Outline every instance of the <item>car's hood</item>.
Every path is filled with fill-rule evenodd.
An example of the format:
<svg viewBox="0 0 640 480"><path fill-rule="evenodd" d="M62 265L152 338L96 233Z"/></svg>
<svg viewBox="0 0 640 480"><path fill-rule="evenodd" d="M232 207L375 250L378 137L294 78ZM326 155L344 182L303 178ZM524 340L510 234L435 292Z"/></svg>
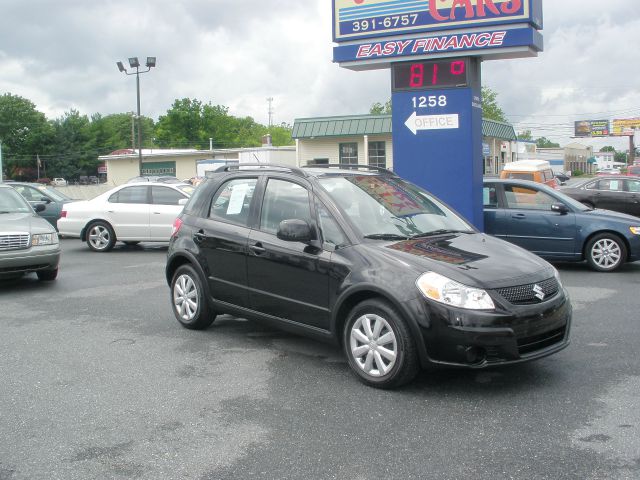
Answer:
<svg viewBox="0 0 640 480"><path fill-rule="evenodd" d="M37 233L50 233L55 231L50 223L41 217L33 214L34 213L10 213L8 214L0 214L0 234L11 232L26 232L34 234Z"/></svg>
<svg viewBox="0 0 640 480"><path fill-rule="evenodd" d="M433 271L469 286L484 288L500 288L506 286L521 285L538 282L549 278L554 275L554 268L543 259L515 245L482 233L455 233L398 242L388 242L381 244L386 255L392 255L417 272Z"/></svg>
<svg viewBox="0 0 640 480"><path fill-rule="evenodd" d="M610 210L600 209L596 209L594 210L584 211L583 213L592 217L600 219L616 220L620 221L627 222L636 226L640 226L640 218L632 215L620 212Z"/></svg>

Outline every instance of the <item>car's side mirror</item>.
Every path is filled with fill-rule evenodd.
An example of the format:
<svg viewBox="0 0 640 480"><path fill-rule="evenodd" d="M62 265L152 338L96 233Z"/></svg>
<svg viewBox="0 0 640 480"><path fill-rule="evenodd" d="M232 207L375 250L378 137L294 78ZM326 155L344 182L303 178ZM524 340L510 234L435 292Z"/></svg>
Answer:
<svg viewBox="0 0 640 480"><path fill-rule="evenodd" d="M280 222L277 232L277 238L285 241L300 242L306 243L312 241L312 229L306 221L297 219L288 219Z"/></svg>
<svg viewBox="0 0 640 480"><path fill-rule="evenodd" d="M570 211L568 207L565 204L561 203L556 203L551 205L551 210L554 212L559 213L563 215L566 214Z"/></svg>
<svg viewBox="0 0 640 480"><path fill-rule="evenodd" d="M40 212L44 211L46 208L45 204L41 203L37 203L39 204L35 204L34 207L35 212L39 213Z"/></svg>

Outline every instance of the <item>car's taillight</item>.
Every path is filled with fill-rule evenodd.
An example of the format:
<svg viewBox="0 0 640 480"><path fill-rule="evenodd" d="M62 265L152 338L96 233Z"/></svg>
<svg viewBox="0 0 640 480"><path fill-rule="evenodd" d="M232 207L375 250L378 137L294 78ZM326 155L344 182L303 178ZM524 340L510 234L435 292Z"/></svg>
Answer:
<svg viewBox="0 0 640 480"><path fill-rule="evenodd" d="M66 218L67 216L67 212L66 210L62 210L61 213L61 218Z"/></svg>
<svg viewBox="0 0 640 480"><path fill-rule="evenodd" d="M173 223L171 237L174 237L179 231L183 223L181 219L180 218L176 218Z"/></svg>

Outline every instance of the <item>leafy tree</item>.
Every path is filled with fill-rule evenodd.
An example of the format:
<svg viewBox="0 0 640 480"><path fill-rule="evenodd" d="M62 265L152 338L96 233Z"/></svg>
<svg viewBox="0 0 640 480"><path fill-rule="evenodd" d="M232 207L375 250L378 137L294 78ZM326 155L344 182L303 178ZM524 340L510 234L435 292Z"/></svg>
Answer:
<svg viewBox="0 0 640 480"><path fill-rule="evenodd" d="M29 174L26 170L23 174L22 169L35 168L37 155L44 153L51 140L53 131L44 114L38 111L32 102L22 97L6 93L0 97L0 141L2 141L3 167L9 172L11 177L23 178Z"/></svg>
<svg viewBox="0 0 640 480"><path fill-rule="evenodd" d="M166 115L160 117L155 129L156 145L165 148L197 148L206 149L209 145L209 138L213 139L213 146L219 148L227 148L260 146L262 142L262 136L269 132L268 128L255 122L254 118L248 117L240 118L229 115L227 107L219 105L205 104L197 99L176 99ZM293 144L291 137L291 127L286 125L271 127L272 140L274 145L289 145Z"/></svg>
<svg viewBox="0 0 640 480"><path fill-rule="evenodd" d="M598 151L603 152L616 152L616 149L612 146L604 146Z"/></svg>
<svg viewBox="0 0 640 480"><path fill-rule="evenodd" d="M520 132L517 136L518 140L527 141L534 141L531 130L525 130L527 131Z"/></svg>
<svg viewBox="0 0 640 480"><path fill-rule="evenodd" d="M54 136L51 148L47 157L47 176L54 177L75 178L81 175L94 174L96 169L97 161L96 151L88 149L91 139L91 123L86 115L81 115L77 110L71 110L52 122L54 130Z"/></svg>
<svg viewBox="0 0 640 480"><path fill-rule="evenodd" d="M627 153L623 152L616 152L614 157L614 161L617 162L623 163L627 163Z"/></svg>
<svg viewBox="0 0 640 480"><path fill-rule="evenodd" d="M296 145L292 137L292 126L285 123L280 124L282 125L276 126L272 126L269 132L272 136L272 144L275 146L285 146Z"/></svg>
<svg viewBox="0 0 640 480"><path fill-rule="evenodd" d="M536 144L538 148L560 148L560 144L553 142L545 137L541 137L536 140Z"/></svg>
<svg viewBox="0 0 640 480"><path fill-rule="evenodd" d="M378 115L383 114L391 114L392 112L392 105L391 100L388 100L384 105L378 102L373 104L370 109L370 114L374 114Z"/></svg>
<svg viewBox="0 0 640 480"><path fill-rule="evenodd" d="M482 86L482 104L483 118L501 122L507 122L506 117L502 109L497 102L497 98L498 94L490 88Z"/></svg>

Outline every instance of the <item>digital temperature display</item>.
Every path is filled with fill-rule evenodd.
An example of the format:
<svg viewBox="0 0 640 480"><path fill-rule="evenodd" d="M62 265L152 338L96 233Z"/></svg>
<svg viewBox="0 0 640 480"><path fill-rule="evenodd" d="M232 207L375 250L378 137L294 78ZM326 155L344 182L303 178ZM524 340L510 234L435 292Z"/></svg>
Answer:
<svg viewBox="0 0 640 480"><path fill-rule="evenodd" d="M453 59L449 60L440 60L402 63L395 63L392 67L392 91L420 90L459 87L466 87L468 84L468 73L469 65L467 59Z"/></svg>

